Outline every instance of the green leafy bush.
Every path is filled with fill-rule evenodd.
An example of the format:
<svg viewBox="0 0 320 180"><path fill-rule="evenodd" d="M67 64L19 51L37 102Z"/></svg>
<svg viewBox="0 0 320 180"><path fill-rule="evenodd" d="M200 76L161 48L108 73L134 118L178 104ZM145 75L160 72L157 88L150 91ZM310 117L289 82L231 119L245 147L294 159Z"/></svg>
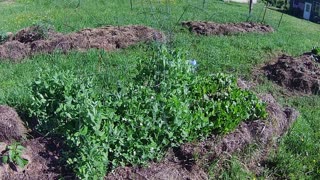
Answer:
<svg viewBox="0 0 320 180"><path fill-rule="evenodd" d="M97 178L97 176L103 177L107 169L108 157L106 157L108 150L107 143L108 127L107 122L101 122L104 118L102 114L108 112L102 109L101 101L97 100L93 91L93 82L90 77L84 78L79 78L69 71L56 72L54 71L41 71L38 78L32 84L32 97L33 102L29 110L31 115L37 117L38 121L37 130L43 133L60 135L62 138L66 139L66 143L70 148L64 152L67 161L74 169L79 177L87 179L90 177Z"/></svg>
<svg viewBox="0 0 320 180"><path fill-rule="evenodd" d="M93 177L97 179L102 178L107 171L121 165L134 164L143 164L151 160L159 160L168 147L175 147L185 142L206 137L213 132L227 133L235 128L241 121L267 117L265 106L252 92L242 90L237 87L235 78L221 73L203 77L196 74L192 66L186 58L186 54L179 50L170 50L161 46L150 59L139 60L138 73L134 82L127 84L119 83L117 88L110 88L98 95L94 91L93 80L89 78L79 78L69 71L55 72L41 72L39 76L32 84L32 96L33 102L30 108L30 113L37 118L39 122L37 129L42 132L58 134L65 138L70 149L65 151L65 156L68 162L80 178L86 179Z"/></svg>

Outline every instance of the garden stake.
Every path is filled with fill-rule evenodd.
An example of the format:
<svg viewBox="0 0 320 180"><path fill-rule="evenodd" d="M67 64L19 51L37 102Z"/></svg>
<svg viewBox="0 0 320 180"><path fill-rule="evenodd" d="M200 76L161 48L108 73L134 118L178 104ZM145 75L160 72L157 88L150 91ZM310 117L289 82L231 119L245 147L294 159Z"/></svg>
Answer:
<svg viewBox="0 0 320 180"><path fill-rule="evenodd" d="M267 5L266 4L265 9L261 23L262 22L264 22L265 17L267 9Z"/></svg>
<svg viewBox="0 0 320 180"><path fill-rule="evenodd" d="M132 11L133 9L133 5L132 0L130 0L130 5Z"/></svg>
<svg viewBox="0 0 320 180"><path fill-rule="evenodd" d="M183 13L181 15L177 21L177 25L179 22L182 18L186 11L188 10L189 6L186 6L184 9Z"/></svg>
<svg viewBox="0 0 320 180"><path fill-rule="evenodd" d="M249 16L250 18L252 14L253 4L253 0L250 0L249 3Z"/></svg>
<svg viewBox="0 0 320 180"><path fill-rule="evenodd" d="M278 24L278 28L279 28L282 21L282 20L284 13L282 13L281 17Z"/></svg>

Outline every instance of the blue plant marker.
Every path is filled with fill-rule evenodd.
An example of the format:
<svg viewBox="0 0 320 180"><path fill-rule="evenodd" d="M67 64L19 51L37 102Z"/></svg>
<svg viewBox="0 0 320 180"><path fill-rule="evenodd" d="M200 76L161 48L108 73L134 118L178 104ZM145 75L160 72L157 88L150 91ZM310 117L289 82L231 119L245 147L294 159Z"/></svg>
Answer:
<svg viewBox="0 0 320 180"><path fill-rule="evenodd" d="M192 71L195 72L197 67L197 61L195 59L191 59L190 61L189 59L189 63L192 67Z"/></svg>

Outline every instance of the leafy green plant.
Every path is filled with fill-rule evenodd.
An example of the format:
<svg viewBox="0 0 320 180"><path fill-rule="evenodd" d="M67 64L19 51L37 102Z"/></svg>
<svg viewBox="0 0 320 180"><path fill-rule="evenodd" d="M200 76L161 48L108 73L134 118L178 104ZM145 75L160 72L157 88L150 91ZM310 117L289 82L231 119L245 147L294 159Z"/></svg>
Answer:
<svg viewBox="0 0 320 180"><path fill-rule="evenodd" d="M311 51L311 53L313 53L315 55L319 55L320 53L320 47L313 47Z"/></svg>
<svg viewBox="0 0 320 180"><path fill-rule="evenodd" d="M107 148L105 145L101 146L102 142L107 142L104 132L106 126L102 120L104 111L100 110L102 105L100 101L97 101L92 89L93 83L92 78L79 78L69 71L56 72L54 71L41 71L38 78L32 84L32 97L33 102L29 109L30 115L37 117L38 121L37 130L44 133L60 135L65 139L69 149L65 150L65 160L72 166L79 177L86 179L90 177L101 177L105 174L108 162L105 156Z"/></svg>
<svg viewBox="0 0 320 180"><path fill-rule="evenodd" d="M28 164L28 160L21 157L24 149L25 149L19 142L15 142L10 145L8 145L6 149L7 155L4 155L2 158L2 162L6 164L7 163L12 163L16 165L17 165L22 168L26 165Z"/></svg>
<svg viewBox="0 0 320 180"><path fill-rule="evenodd" d="M6 32L0 31L0 44L4 43L9 37L8 36Z"/></svg>
<svg viewBox="0 0 320 180"><path fill-rule="evenodd" d="M187 54L180 50L170 50L163 46L153 50L154 54L150 59L141 59L137 69L139 70L134 82L127 84L119 82L117 88L107 88L105 93L97 95L93 90L94 82L92 78L81 78L68 71L57 72L57 70L41 71L38 78L32 84L32 103L30 107L30 114L37 118L39 122L37 128L40 132L59 135L65 138L69 149L64 151L66 160L80 178L85 179L92 177L96 179L102 178L107 171L119 166L130 164L144 164L151 160L159 160L169 147L176 147L183 143L206 137L214 132L226 133L234 129L241 121L266 117L265 105L252 93L238 88L234 77L220 73L203 77L196 74L187 58Z"/></svg>
<svg viewBox="0 0 320 180"><path fill-rule="evenodd" d="M319 61L320 57L320 47L313 47L311 51L312 54L315 60L315 61Z"/></svg>

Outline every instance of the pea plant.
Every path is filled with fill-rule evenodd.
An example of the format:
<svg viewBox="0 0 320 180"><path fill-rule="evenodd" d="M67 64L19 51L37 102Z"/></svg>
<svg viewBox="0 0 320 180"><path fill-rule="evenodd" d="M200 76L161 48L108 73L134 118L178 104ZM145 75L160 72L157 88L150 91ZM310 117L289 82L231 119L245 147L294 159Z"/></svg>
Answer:
<svg viewBox="0 0 320 180"><path fill-rule="evenodd" d="M151 160L160 160L169 147L176 147L184 143L207 137L213 133L227 133L236 128L241 121L267 117L265 104L258 99L255 94L249 91L242 90L237 86L235 77L221 73L204 76L199 76L187 58L187 53L177 49L168 49L164 45L152 50L152 56L148 59L140 59L137 68L137 75L131 83L125 84L119 82L117 88L109 87L102 93L96 93L94 83L94 78L88 77L81 78L70 71L49 70L40 72L38 78L33 81L31 94L32 102L29 109L30 115L38 119L37 129L41 132L48 134L58 134L65 139L68 149L64 149L64 158L80 179L102 179L107 172L119 166L140 164L144 164Z"/></svg>

